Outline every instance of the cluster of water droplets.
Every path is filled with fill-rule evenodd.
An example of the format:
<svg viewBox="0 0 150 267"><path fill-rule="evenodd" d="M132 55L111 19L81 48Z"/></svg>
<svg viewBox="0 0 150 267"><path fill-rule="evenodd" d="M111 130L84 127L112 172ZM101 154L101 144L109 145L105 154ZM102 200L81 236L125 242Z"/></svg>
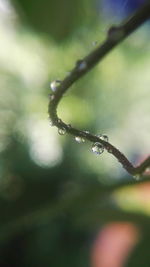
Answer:
<svg viewBox="0 0 150 267"><path fill-rule="evenodd" d="M98 155L102 154L103 153L105 148L104 149L104 145L99 142L95 142L94 144L93 142L92 148L92 152ZM83 143L85 142L85 138L84 137L76 136L75 137L75 141L78 143ZM108 142L108 136L104 134L102 134L104 135L100 134L96 136L98 137L102 140L106 142ZM61 135L65 135L66 131L66 129L64 128L58 128L58 133ZM86 138L86 134L90 134L89 133L88 131L84 131L85 135ZM69 129L70 127L71 129L71 125L67 125ZM61 121L60 118L59 120ZM111 154L111 151L110 152Z"/></svg>
<svg viewBox="0 0 150 267"><path fill-rule="evenodd" d="M102 154L104 152L104 148L103 144L102 144L99 142L95 142L94 144L93 142L92 148L92 152L98 155ZM53 91L56 91L58 86L59 85L61 81L57 80L55 81L53 81L50 86ZM106 142L108 142L108 136L104 134L100 134L96 136L98 137L102 140ZM85 141L84 137L76 136L75 137L75 141L78 143L84 143ZM58 131L59 135L65 135L66 133L66 128L62 127L57 129L59 130ZM54 125L51 119L49 117L49 123L51 127L54 126ZM82 66L83 62L80 62L80 65L81 69L86 67L84 66L83 64ZM84 131L85 135L85 138L88 133L89 135L89 131ZM54 99L53 96L55 95L51 94L50 96L53 100ZM71 125L69 124L67 126L69 130L71 127ZM58 118L58 123L61 123L61 119ZM111 151L110 152L111 154Z"/></svg>

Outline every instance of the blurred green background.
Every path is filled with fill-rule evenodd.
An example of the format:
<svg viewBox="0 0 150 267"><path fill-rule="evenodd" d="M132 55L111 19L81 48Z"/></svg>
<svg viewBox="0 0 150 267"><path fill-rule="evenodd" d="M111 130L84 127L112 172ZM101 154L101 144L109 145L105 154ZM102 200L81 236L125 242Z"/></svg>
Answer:
<svg viewBox="0 0 150 267"><path fill-rule="evenodd" d="M12 1L0 0L0 266L35 266L74 267L78 266L107 267L101 263L94 263L91 255L92 248L99 232L108 223L121 222L129 222L136 228L140 237L127 257L124 265L110 265L110 267L127 266L150 266L150 257L148 248L150 244L150 190L149 183L136 185L133 177L129 176L112 156L105 152L100 157L91 152L91 143L77 144L72 136L59 136L56 127L50 127L48 116L48 96L50 92L49 85L51 81L64 78L74 65L76 61L87 54L105 39L108 26L118 22L118 17L113 14L103 13L102 1L90 0L78 0L74 1L64 0ZM73 85L71 90L66 93L59 106L58 113L61 118L75 127L97 134L107 134L111 143L117 147L134 163L138 163L150 153L150 117L149 93L150 81L150 48L149 25L142 27L114 50L93 70Z"/></svg>

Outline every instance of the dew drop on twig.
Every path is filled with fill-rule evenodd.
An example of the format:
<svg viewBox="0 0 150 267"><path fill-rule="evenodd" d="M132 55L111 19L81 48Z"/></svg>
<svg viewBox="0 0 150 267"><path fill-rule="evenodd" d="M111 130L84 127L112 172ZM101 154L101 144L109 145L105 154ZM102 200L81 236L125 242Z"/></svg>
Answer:
<svg viewBox="0 0 150 267"><path fill-rule="evenodd" d="M51 127L54 126L54 125L51 119L49 120L49 124Z"/></svg>
<svg viewBox="0 0 150 267"><path fill-rule="evenodd" d="M108 136L104 134L100 134L96 136L98 137L102 140L106 142L108 142Z"/></svg>
<svg viewBox="0 0 150 267"><path fill-rule="evenodd" d="M85 139L82 137L76 136L75 139L76 142L81 143L85 142Z"/></svg>
<svg viewBox="0 0 150 267"><path fill-rule="evenodd" d="M104 151L104 146L101 144L97 142L93 144L92 147L92 152L99 155L103 153Z"/></svg>
<svg viewBox="0 0 150 267"><path fill-rule="evenodd" d="M63 122L62 121L59 117L57 120L57 121L59 124Z"/></svg>
<svg viewBox="0 0 150 267"><path fill-rule="evenodd" d="M54 92L56 91L61 82L60 80L55 80L51 82L50 85L51 90Z"/></svg>
<svg viewBox="0 0 150 267"><path fill-rule="evenodd" d="M64 128L58 128L58 133L61 135L65 135L66 131L66 129Z"/></svg>
<svg viewBox="0 0 150 267"><path fill-rule="evenodd" d="M89 133L90 132L86 130L84 131L83 132L85 137L87 137L87 136Z"/></svg>

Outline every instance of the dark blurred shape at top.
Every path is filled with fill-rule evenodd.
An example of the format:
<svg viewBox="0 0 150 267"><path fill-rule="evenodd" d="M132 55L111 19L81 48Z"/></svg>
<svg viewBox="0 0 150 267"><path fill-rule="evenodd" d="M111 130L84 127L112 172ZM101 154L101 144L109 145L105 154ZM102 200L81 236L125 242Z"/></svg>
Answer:
<svg viewBox="0 0 150 267"><path fill-rule="evenodd" d="M35 30L42 33L46 33L57 41L63 40L70 36L73 32L81 26L86 19L87 19L93 22L95 16L91 6L95 5L93 0L77 0L73 1L69 0L27 0L12 0L15 5L17 10L20 15L21 19L28 25ZM91 16L93 18L88 18Z"/></svg>
<svg viewBox="0 0 150 267"><path fill-rule="evenodd" d="M131 14L137 9L141 6L147 1L143 0L102 0L102 6L104 11L106 15L111 14L114 16L118 17L120 19L125 17Z"/></svg>

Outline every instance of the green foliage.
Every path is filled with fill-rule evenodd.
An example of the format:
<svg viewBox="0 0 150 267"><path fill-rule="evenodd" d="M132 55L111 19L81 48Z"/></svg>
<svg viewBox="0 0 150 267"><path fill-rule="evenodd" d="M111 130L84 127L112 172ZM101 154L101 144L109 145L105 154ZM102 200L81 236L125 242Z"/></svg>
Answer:
<svg viewBox="0 0 150 267"><path fill-rule="evenodd" d="M66 0L59 1L61 0L30 0L32 1L20 0L21 1L14 0L14 2L18 8L23 14L24 21L28 22L28 25L32 27L36 30L42 33L46 33L53 37L56 41L60 41L64 40L72 35L78 28L83 26L89 15L93 24L96 20L97 16L96 13L92 13L91 10L94 6L94 2L85 0L78 0L74 1Z"/></svg>
<svg viewBox="0 0 150 267"><path fill-rule="evenodd" d="M144 259L149 266L150 261L149 252L144 248L149 247L149 215L144 205L139 209L131 204L134 199L130 199L130 204L121 205L124 200L124 193L115 193L127 184L131 184L135 181L126 174L118 163L108 153L98 157L92 153L90 144L79 144L70 136L59 137L55 128L50 128L47 111L49 88L49 83L55 79L62 79L74 65L76 60L81 58L93 49L93 41L101 42L104 37L105 22L98 20L98 14L92 1L33 1L15 1L19 17L25 21L23 25L10 16L6 17L4 23L0 22L1 37L0 54L0 153L0 266L18 266L59 266L64 267L89 266L91 245L96 233L106 222L121 221L129 221L138 225L141 230L141 240L130 259L127 266L140 266ZM149 153L149 136L150 128L148 115L150 110L149 99L149 62L150 58L147 32L142 31L134 35L116 49L99 65L94 70L73 86L72 91L65 94L59 109L59 114L66 122L97 134L106 133L116 146L122 150L134 160Z"/></svg>

